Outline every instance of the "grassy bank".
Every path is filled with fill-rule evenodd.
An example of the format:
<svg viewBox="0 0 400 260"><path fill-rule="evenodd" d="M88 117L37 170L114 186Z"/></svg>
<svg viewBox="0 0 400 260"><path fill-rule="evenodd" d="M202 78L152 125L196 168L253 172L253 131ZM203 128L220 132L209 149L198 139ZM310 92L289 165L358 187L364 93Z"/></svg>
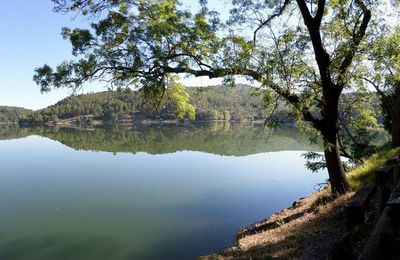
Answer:
<svg viewBox="0 0 400 260"><path fill-rule="evenodd" d="M374 180L374 171L385 164L386 160L395 154L400 152L400 147L393 149L386 149L377 153L365 160L363 164L357 167L348 173L349 181L353 191L348 193L333 200L328 188L310 195L295 202L292 207L275 214L268 218L253 225L255 227L265 227L261 231L241 236L239 231L238 237L237 246L226 250L222 253L199 258L203 259L306 259L326 259L329 252L335 244L346 236L347 232L342 209L345 203L354 195L354 191L365 185L373 184ZM357 252L361 251L376 221L373 207L372 207L369 220L366 224L351 236L351 241L353 249Z"/></svg>
<svg viewBox="0 0 400 260"><path fill-rule="evenodd" d="M374 182L374 177L373 172L384 164L386 160L395 154L400 152L400 147L395 148L386 149L373 155L369 158L362 164L357 167L348 173L348 178L350 185L353 190L358 190L361 186L375 183Z"/></svg>

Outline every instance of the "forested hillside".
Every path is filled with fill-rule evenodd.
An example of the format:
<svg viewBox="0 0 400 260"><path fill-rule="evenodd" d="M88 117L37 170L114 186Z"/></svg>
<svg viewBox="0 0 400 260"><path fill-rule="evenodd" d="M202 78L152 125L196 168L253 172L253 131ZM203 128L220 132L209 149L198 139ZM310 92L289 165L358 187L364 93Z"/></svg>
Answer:
<svg viewBox="0 0 400 260"><path fill-rule="evenodd" d="M32 113L32 110L27 109L18 107L8 106L0 106L0 123L18 123L20 119L24 119L26 117L31 113Z"/></svg>
<svg viewBox="0 0 400 260"><path fill-rule="evenodd" d="M117 119L118 115L134 112L138 104L136 92L124 92L108 91L103 92L78 95L73 95L64 99L53 105L43 109L31 113L23 122L30 123L36 123L57 122L60 120L65 119L83 116L92 116L99 119L110 120Z"/></svg>
<svg viewBox="0 0 400 260"><path fill-rule="evenodd" d="M32 113L22 120L23 123L32 123L37 124L50 122L55 123L68 119L75 118L77 122L89 122L93 120L99 120L108 122L125 121L160 120L174 120L178 118L174 110L173 104L165 103L150 102L153 106L149 106L149 102L144 97L141 92L129 90L119 90L117 91L109 91L71 96L62 100L56 104ZM263 119L264 118L262 114L264 107L261 101L262 95L252 95L254 89L245 85L238 85L235 87L219 86L205 87L191 87L186 89L190 97L190 103L195 107L196 113L195 120L206 121L212 120L241 121L247 121Z"/></svg>
<svg viewBox="0 0 400 260"><path fill-rule="evenodd" d="M187 88L188 92L190 95L190 102L196 107L196 118L200 120L235 120L239 121L246 120L255 120L263 118L262 113L265 108L261 101L262 96L253 96L254 89L246 85L238 85L234 87L221 86L195 87Z"/></svg>
<svg viewBox="0 0 400 260"><path fill-rule="evenodd" d="M41 124L45 123L58 124L90 124L96 122L120 123L125 122L152 120L166 120L189 119L189 117L179 118L176 113L174 104L165 100L159 102L146 99L142 92L128 90L108 91L70 96L49 107L35 111L12 107L0 107L0 122L19 122L25 124ZM254 94L256 89L246 85L238 85L234 87L223 86L193 87L185 88L189 95L189 103L195 107L195 121L213 121L217 120L232 121L245 121L264 120L269 114L266 110L263 91L258 90L258 95ZM294 123L293 117L286 103L281 102L275 110L275 119L289 125ZM359 99L358 95L349 93L342 97L340 108L341 113L350 117L359 117L347 106L355 99ZM379 101L374 94L364 106L378 107ZM376 114L378 121L382 122L380 114ZM346 117L342 123L346 123Z"/></svg>

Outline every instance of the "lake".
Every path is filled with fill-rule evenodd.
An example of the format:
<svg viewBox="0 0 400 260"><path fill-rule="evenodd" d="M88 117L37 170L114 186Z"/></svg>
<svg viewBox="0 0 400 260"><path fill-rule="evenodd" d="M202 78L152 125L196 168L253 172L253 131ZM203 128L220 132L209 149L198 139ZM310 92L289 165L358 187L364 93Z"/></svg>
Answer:
<svg viewBox="0 0 400 260"><path fill-rule="evenodd" d="M235 244L235 232L245 225L255 222L291 205L295 200L314 191L315 184L324 182L328 175L324 172L314 174L303 167L305 162L301 154L309 150L319 151L319 147L309 143L308 138L291 129L279 129L271 136L261 125L245 124L187 124L183 125L156 125L123 127L75 128L38 127L29 128L1 126L0 131L0 259L194 259L198 256L216 252Z"/></svg>

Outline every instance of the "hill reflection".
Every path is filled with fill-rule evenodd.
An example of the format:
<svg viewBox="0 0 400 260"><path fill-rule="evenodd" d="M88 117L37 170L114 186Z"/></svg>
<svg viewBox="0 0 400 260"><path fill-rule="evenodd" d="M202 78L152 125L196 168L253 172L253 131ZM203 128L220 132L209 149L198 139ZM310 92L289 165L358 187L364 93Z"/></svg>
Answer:
<svg viewBox="0 0 400 260"><path fill-rule="evenodd" d="M220 155L241 156L265 152L288 150L320 150L320 146L310 144L308 137L301 134L294 128L282 128L277 130L268 138L269 131L264 128L262 124L236 124L215 123L211 124L177 124L155 125L141 125L83 128L61 127L26 127L8 126L0 129L0 140L15 139L35 135L50 138L76 150L99 151L117 153L121 152L132 153L145 152L151 154L162 154L180 151L198 151Z"/></svg>

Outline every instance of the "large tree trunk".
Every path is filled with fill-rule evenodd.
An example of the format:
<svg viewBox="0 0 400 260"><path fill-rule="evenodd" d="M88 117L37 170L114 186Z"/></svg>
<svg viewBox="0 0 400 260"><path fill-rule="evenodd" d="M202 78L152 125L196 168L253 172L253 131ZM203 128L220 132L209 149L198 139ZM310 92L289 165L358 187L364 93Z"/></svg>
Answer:
<svg viewBox="0 0 400 260"><path fill-rule="evenodd" d="M331 189L333 194L343 194L349 190L349 185L345 173L341 159L340 155L339 146L338 133L335 133L324 137L324 151L326 163L327 168L329 176L329 181L331 185Z"/></svg>
<svg viewBox="0 0 400 260"><path fill-rule="evenodd" d="M340 155L339 134L339 117L338 106L341 88L332 84L324 89L324 97L325 105L322 114L324 118L320 131L323 137L324 143L324 152L331 188L333 194L343 194L349 190L349 185L343 166Z"/></svg>
<svg viewBox="0 0 400 260"><path fill-rule="evenodd" d="M343 51L343 59L340 65L336 67L332 66L332 61L330 55L324 45L324 40L321 31L321 24L325 11L326 1L318 1L316 12L310 12L308 1L302 0L296 0L305 24L307 26L313 47L316 61L321 79L320 82L323 92L323 102L322 107L321 116L318 120L312 115L311 110L304 111L304 118L308 121L312 123L314 127L320 131L325 141L325 157L333 193L344 194L349 188L349 186L344 171L339 152L338 131L338 104L339 98L347 78L347 73L359 46L364 36L371 17L370 11L362 0L355 0L355 3L362 13L357 21L358 26L354 27L354 34L352 35L351 48L347 51ZM288 99L294 104L298 103L298 100L289 95ZM335 85L333 78L338 81ZM336 76L332 77L332 71Z"/></svg>

